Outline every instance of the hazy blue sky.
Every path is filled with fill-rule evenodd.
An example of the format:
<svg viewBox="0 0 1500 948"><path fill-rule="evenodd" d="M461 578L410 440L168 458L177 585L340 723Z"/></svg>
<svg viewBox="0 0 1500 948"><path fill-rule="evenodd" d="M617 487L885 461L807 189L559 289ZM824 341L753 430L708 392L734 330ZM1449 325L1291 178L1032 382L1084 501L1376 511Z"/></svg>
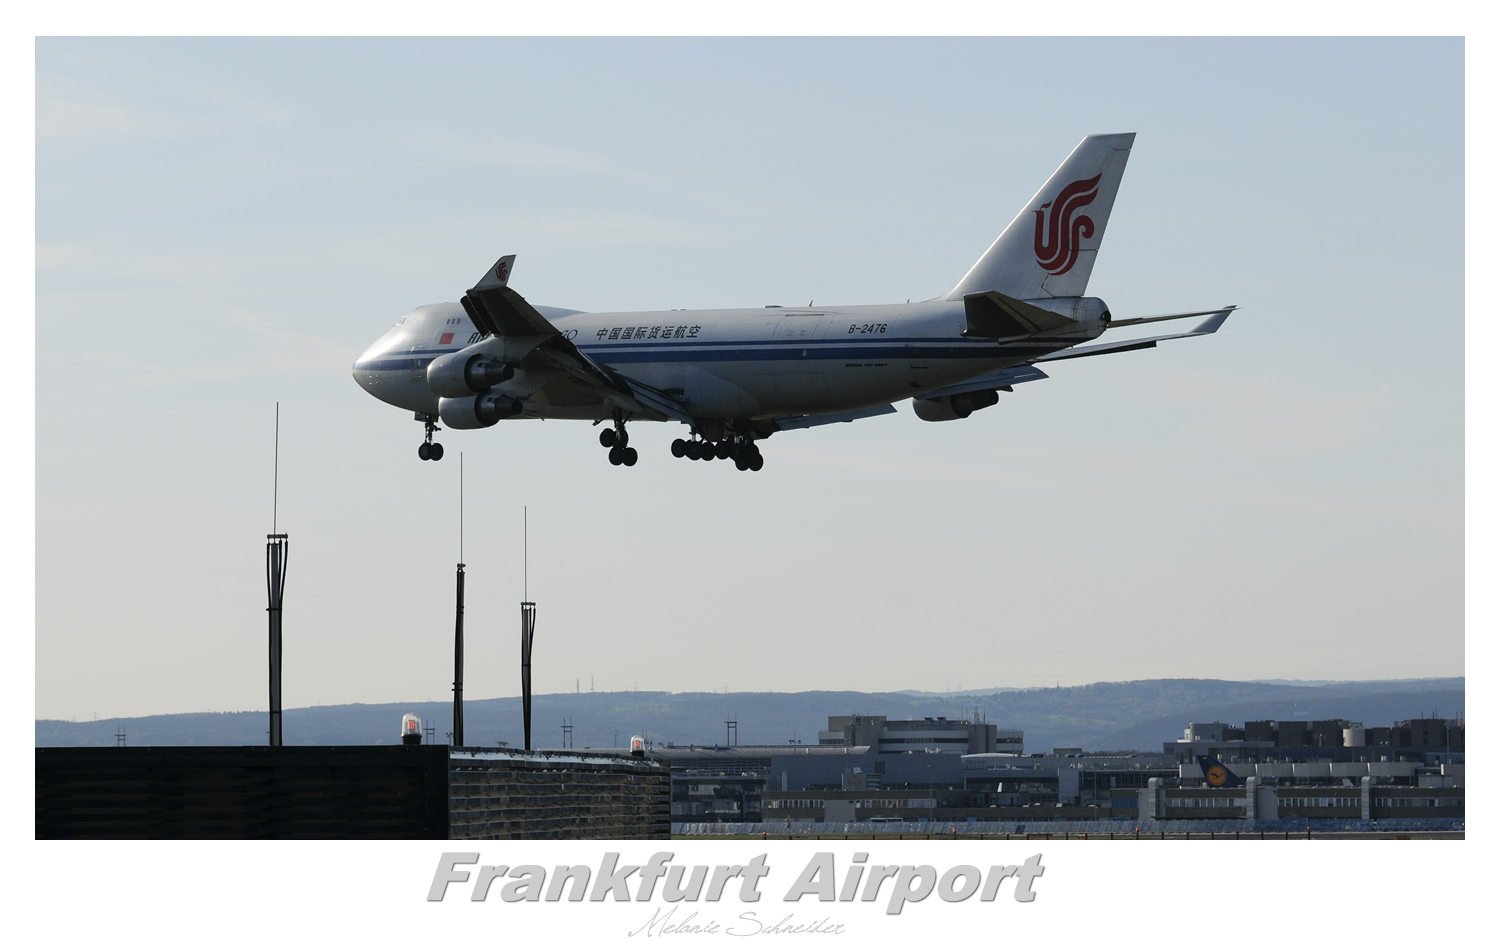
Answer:
<svg viewBox="0 0 1500 948"><path fill-rule="evenodd" d="M282 401L281 527L290 533L285 703L442 699L450 683L459 450L467 456L470 696L516 694L521 508L530 505L537 689L754 690L948 688L1161 677L1364 678L1463 674L1464 45L1458 40L1068 40L358 41L40 40L37 49L36 714L58 718L265 707L263 535L270 531L273 403ZM928 425L910 413L771 438L761 474L672 460L665 449L681 426L636 425L637 467L610 468L587 424L533 421L441 435L450 455L438 465L418 461L419 424L359 391L348 374L353 357L411 306L457 298L501 252L519 254L513 286L535 302L593 310L915 300L947 292L1083 134L1139 133L1090 288L1121 317L1232 303L1245 307L1216 337L1063 365L966 421Z"/></svg>

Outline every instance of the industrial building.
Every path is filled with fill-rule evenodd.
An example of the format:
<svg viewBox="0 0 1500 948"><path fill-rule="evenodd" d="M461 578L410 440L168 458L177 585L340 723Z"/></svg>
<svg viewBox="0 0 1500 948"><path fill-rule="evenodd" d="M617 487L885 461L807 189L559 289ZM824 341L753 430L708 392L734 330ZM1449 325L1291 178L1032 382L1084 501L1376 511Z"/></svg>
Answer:
<svg viewBox="0 0 1500 948"><path fill-rule="evenodd" d="M1365 727L1362 723L1343 720L1248 721L1238 728L1219 722L1189 724L1180 740L1164 743L1164 752L1175 755L1179 761L1190 762L1200 755L1212 754L1226 760L1333 760L1342 762L1420 760L1464 754L1464 721L1456 719L1423 718L1397 722L1391 727Z"/></svg>
<svg viewBox="0 0 1500 948"><path fill-rule="evenodd" d="M819 746L855 746L868 747L881 754L954 752L964 754L1004 753L1023 754L1023 733L1018 730L1000 731L996 726L979 721L953 720L943 717L891 721L882 715L829 716L827 729L819 732Z"/></svg>

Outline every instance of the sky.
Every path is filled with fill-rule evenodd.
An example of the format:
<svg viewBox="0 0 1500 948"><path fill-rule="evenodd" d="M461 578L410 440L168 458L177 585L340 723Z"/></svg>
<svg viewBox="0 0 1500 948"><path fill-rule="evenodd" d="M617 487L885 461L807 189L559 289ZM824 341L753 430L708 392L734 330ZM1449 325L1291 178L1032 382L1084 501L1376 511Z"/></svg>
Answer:
<svg viewBox="0 0 1500 948"><path fill-rule="evenodd" d="M452 681L453 573L459 552L459 453L465 469L466 696L517 695L523 507L530 537L526 595L538 602L535 690L946 690L1165 677L1361 679L1464 675L1464 42L1454 39L38 40L36 47L36 716L63 719L266 707L264 536L272 530L273 427L280 402L279 528L291 536L285 627L285 706L444 698ZM1089 288L1121 318L1233 304L1243 307L1216 336L1064 364L965 421L927 424L910 412L773 437L758 475L670 458L680 425L634 425L637 467L611 468L587 424L527 421L440 435L448 454L438 465L416 459L421 426L352 382L352 359L411 307L458 298L501 253L518 254L512 286L533 302L591 311L901 301L945 294L1085 133L1139 133Z"/></svg>

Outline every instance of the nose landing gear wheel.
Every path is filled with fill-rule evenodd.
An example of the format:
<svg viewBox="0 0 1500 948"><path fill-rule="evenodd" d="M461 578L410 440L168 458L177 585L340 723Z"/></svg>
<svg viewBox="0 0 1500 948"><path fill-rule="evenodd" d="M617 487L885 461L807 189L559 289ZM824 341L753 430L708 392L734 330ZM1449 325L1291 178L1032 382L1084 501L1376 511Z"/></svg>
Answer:
<svg viewBox="0 0 1500 948"><path fill-rule="evenodd" d="M443 445L440 443L432 443L430 450L430 459L434 461L438 461L442 459L444 452Z"/></svg>
<svg viewBox="0 0 1500 948"><path fill-rule="evenodd" d="M432 456L431 451L432 445L425 442L420 444L417 451L419 458L424 461L430 460Z"/></svg>

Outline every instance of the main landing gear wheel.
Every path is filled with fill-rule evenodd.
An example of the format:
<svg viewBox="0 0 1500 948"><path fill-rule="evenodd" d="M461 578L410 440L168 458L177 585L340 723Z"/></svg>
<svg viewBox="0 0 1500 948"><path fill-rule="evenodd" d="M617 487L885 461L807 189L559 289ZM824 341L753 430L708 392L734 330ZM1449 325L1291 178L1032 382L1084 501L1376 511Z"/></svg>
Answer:
<svg viewBox="0 0 1500 948"><path fill-rule="evenodd" d="M443 456L443 446L439 443L434 443L432 439L434 432L440 430L435 422L436 416L419 414L417 417L424 422L425 432L425 438L423 443L419 445L418 455L421 460L439 461Z"/></svg>
<svg viewBox="0 0 1500 948"><path fill-rule="evenodd" d="M764 466L764 460L758 447L752 442L742 442L734 445L731 453L737 469L743 471L747 470L758 471Z"/></svg>
<svg viewBox="0 0 1500 948"><path fill-rule="evenodd" d="M638 452L629 446L629 437L625 427L623 414L616 412L613 427L602 430L599 435L600 444L609 449L609 459L611 464L617 466L633 466L638 459Z"/></svg>
<svg viewBox="0 0 1500 948"><path fill-rule="evenodd" d="M736 436L716 441L675 439L671 446L672 456L694 460L733 460L737 469L758 471L764 467L764 459L756 443L747 436Z"/></svg>

